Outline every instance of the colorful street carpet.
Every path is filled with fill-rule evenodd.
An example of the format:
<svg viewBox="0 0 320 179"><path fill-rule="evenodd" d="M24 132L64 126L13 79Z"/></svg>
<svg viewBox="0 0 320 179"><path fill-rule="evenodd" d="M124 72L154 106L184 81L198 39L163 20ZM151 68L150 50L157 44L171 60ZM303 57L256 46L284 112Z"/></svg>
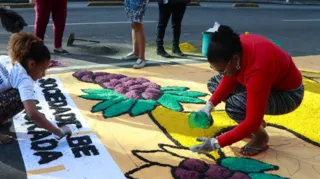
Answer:
<svg viewBox="0 0 320 179"><path fill-rule="evenodd" d="M100 176L108 176L113 179L121 178L162 179L258 179L280 179L284 178L307 179L320 178L320 134L319 130L320 122L319 114L320 108L320 84L312 78L304 77L305 90L305 97L300 107L292 113L280 116L264 116L268 124L266 129L270 136L269 150L251 158L244 157L239 154L239 150L247 141L241 141L233 145L206 155L193 153L187 148L198 143L195 138L216 136L233 128L237 123L229 118L223 110L224 104L219 105L217 111L212 113L214 124L206 129L190 128L188 124L188 114L202 107L210 96L206 85L209 79L215 75L206 64L181 65L152 67L139 70L127 69L115 69L95 71L82 71L51 76L39 81L36 89L39 99L38 108L54 123L59 126L68 124L74 126L74 135L63 140L58 143L53 141L51 135L37 129L23 113L16 116L14 122L25 167L29 178L96 178Z"/></svg>

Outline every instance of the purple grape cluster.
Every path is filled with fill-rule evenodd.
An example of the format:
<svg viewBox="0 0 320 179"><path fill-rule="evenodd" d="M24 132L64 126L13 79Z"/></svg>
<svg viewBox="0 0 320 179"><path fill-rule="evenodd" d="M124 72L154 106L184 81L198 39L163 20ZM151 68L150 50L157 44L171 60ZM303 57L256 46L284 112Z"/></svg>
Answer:
<svg viewBox="0 0 320 179"><path fill-rule="evenodd" d="M159 99L162 94L161 86L155 83L151 82L147 79L143 78L138 78L128 77L124 75L118 74L112 74L104 72L79 71L72 75L82 82L96 83L100 85L104 88L111 89L115 91L120 94L124 95L128 98L132 98L137 100L140 99L150 99L155 100Z"/></svg>
<svg viewBox="0 0 320 179"><path fill-rule="evenodd" d="M196 159L186 159L181 162L179 166L174 168L172 172L175 178L184 179L236 179L249 179L251 178L247 175L239 172L234 172L234 173L228 169L218 165L214 164L208 164L203 161Z"/></svg>

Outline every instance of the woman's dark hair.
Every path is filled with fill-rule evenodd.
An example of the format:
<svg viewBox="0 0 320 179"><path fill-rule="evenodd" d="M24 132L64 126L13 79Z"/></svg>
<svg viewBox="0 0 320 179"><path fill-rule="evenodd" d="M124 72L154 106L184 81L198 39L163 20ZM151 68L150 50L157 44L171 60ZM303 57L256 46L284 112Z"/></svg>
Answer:
<svg viewBox="0 0 320 179"><path fill-rule="evenodd" d="M220 26L217 31L213 33L208 51L207 58L209 62L214 63L225 63L230 61L232 57L236 54L241 53L242 49L241 43L240 39L239 34L235 33L229 26L221 25Z"/></svg>
<svg viewBox="0 0 320 179"><path fill-rule="evenodd" d="M49 51L47 47L46 47L41 39L30 33L20 32L12 35L10 40L8 49L9 51L9 55L11 59L12 63L17 62L19 62L25 69L26 67L27 61L30 59L34 60L36 64L40 64L44 62L46 61L44 60L50 60L51 56Z"/></svg>

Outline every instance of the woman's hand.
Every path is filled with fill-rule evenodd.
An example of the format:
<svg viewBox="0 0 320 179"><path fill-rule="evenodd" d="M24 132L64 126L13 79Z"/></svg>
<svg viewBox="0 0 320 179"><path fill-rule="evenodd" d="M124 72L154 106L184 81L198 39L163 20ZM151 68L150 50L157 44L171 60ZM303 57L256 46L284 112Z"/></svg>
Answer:
<svg viewBox="0 0 320 179"><path fill-rule="evenodd" d="M203 137L205 138L197 138L197 141L202 142L204 143L197 145L189 147L192 152L202 153L206 153L216 150L220 148L220 146L216 138L209 138Z"/></svg>
<svg viewBox="0 0 320 179"><path fill-rule="evenodd" d="M55 137L58 141L59 140L66 136L71 136L72 132L70 128L71 127L66 126L62 126L64 127L59 128L61 132L60 135L55 135Z"/></svg>
<svg viewBox="0 0 320 179"><path fill-rule="evenodd" d="M202 108L199 110L199 112L203 112L207 115L210 120L212 120L212 117L211 113L213 110L214 109L214 105L209 101L207 101L206 105Z"/></svg>
<svg viewBox="0 0 320 179"><path fill-rule="evenodd" d="M70 131L67 127L58 128L49 121L48 121L44 115L39 112L36 108L36 104L34 100L27 100L23 102L24 107L27 115L38 127L43 128L47 130L55 135L60 137L61 138L71 133L71 129Z"/></svg>

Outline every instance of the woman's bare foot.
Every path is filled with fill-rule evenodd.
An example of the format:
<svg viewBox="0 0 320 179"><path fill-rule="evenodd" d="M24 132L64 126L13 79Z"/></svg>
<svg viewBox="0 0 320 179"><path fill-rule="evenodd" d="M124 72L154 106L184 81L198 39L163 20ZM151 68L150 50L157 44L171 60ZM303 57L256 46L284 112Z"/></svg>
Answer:
<svg viewBox="0 0 320 179"><path fill-rule="evenodd" d="M241 148L240 152L242 155L249 156L253 156L258 154L268 149L268 145L267 144L269 140L269 137L267 133L263 127L260 127L258 131L254 133L251 141L243 147Z"/></svg>
<svg viewBox="0 0 320 179"><path fill-rule="evenodd" d="M3 134L0 133L0 145L7 144L11 142L12 142L13 139L12 136L7 135Z"/></svg>
<svg viewBox="0 0 320 179"><path fill-rule="evenodd" d="M263 120L261 126L264 128L268 127L267 126L267 124L265 120ZM249 139L253 138L254 134L251 134L245 138L251 138Z"/></svg>
<svg viewBox="0 0 320 179"><path fill-rule="evenodd" d="M265 120L263 120L261 125L262 125L263 128L266 128L267 126L267 124Z"/></svg>

